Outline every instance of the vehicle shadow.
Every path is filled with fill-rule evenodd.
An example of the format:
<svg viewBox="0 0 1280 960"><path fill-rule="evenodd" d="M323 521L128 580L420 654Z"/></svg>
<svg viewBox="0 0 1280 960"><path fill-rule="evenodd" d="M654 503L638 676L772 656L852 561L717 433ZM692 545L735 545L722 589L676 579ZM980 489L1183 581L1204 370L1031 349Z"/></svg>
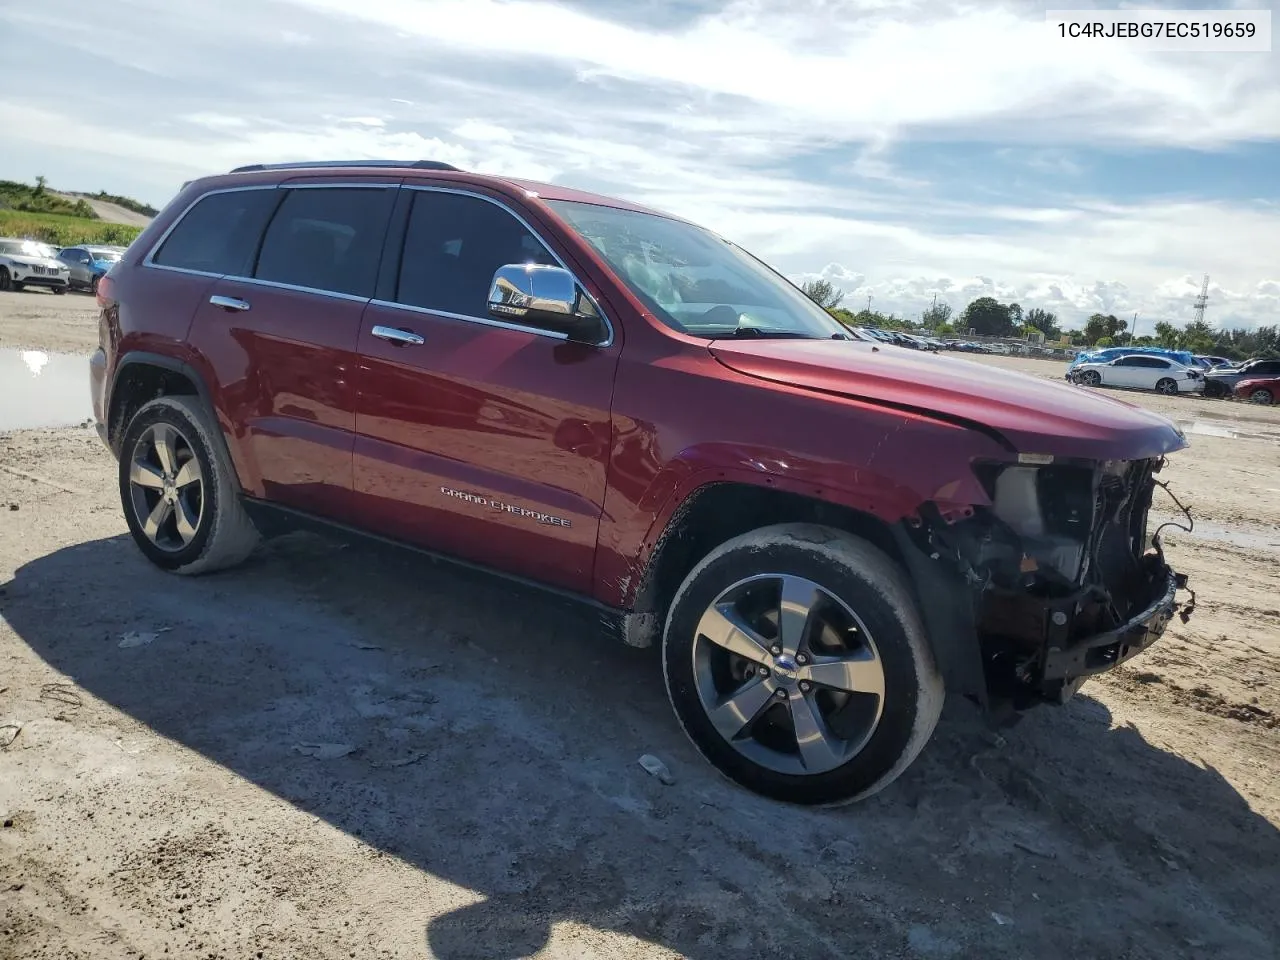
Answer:
<svg viewBox="0 0 1280 960"><path fill-rule="evenodd" d="M566 922L649 941L689 958L788 956L1264 956L1280 937L1273 911L1255 909L1257 893L1273 885L1280 835L1221 775L1152 745L1090 696L1037 712L999 735L985 729L964 704L949 709L933 743L896 785L861 805L831 810L794 809L762 800L720 779L684 740L665 700L656 655L604 642L592 616L527 591L463 574L399 552L297 535L274 541L241 570L192 580L165 575L145 563L126 536L82 543L24 564L0 596L4 618L37 655L107 704L363 842L483 897L471 906L422 920L427 949L444 959L529 957ZM293 745L311 741L351 743L356 752L330 762L299 754ZM665 786L635 763L641 753L656 753L675 771L676 784ZM165 629L146 647L120 649L123 631Z"/></svg>

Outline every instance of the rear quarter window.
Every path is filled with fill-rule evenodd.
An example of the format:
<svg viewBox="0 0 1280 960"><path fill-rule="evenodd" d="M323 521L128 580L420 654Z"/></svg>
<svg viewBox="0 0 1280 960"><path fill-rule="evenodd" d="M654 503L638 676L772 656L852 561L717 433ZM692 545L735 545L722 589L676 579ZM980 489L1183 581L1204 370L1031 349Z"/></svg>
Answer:
<svg viewBox="0 0 1280 960"><path fill-rule="evenodd" d="M206 195L188 210L162 244L151 261L158 265L219 275L247 275L265 225L279 199L279 191L273 188L228 191Z"/></svg>

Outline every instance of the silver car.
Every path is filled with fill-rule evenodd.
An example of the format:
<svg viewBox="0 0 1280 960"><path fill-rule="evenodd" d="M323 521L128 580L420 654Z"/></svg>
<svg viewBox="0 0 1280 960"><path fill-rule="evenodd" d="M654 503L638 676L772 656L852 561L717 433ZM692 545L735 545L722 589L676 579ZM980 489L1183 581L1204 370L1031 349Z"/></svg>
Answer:
<svg viewBox="0 0 1280 960"><path fill-rule="evenodd" d="M82 289L96 293L99 278L106 273L112 264L120 260L125 248L113 246L92 244L63 248L57 256L69 269L70 284L73 289Z"/></svg>

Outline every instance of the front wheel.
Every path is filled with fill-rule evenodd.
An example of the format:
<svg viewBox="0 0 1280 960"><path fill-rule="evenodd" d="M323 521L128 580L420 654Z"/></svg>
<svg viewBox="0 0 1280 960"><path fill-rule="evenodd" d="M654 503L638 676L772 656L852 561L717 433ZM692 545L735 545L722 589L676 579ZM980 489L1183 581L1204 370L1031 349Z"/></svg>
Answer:
<svg viewBox="0 0 1280 960"><path fill-rule="evenodd" d="M0 267L0 291L8 291L12 289L12 278L8 269L4 267Z"/></svg>
<svg viewBox="0 0 1280 960"><path fill-rule="evenodd" d="M1271 391L1265 388L1253 389L1249 395L1249 399L1251 402L1263 405L1271 405L1274 401L1274 397Z"/></svg>
<svg viewBox="0 0 1280 960"><path fill-rule="evenodd" d="M56 286L51 289L55 295L63 295L66 293L67 287L65 286Z"/></svg>
<svg viewBox="0 0 1280 960"><path fill-rule="evenodd" d="M664 678L673 709L696 748L723 774L750 790L778 800L806 805L836 805L869 797L897 778L923 749L937 722L944 699L943 683L902 570L873 545L836 529L813 525L790 524L764 528L726 542L700 562L681 585L669 612L663 639Z"/></svg>
<svg viewBox="0 0 1280 960"><path fill-rule="evenodd" d="M1084 385L1092 387L1100 386L1102 381L1101 375L1098 371L1085 371L1079 375L1079 381Z"/></svg>
<svg viewBox="0 0 1280 960"><path fill-rule="evenodd" d="M258 532L238 501L231 467L214 438L217 424L193 397L164 395L143 405L128 423L120 448L119 487L126 521L138 547L158 567L178 574L198 574L231 567L248 557L258 542Z"/></svg>
<svg viewBox="0 0 1280 960"><path fill-rule="evenodd" d="M1162 378L1156 384L1155 388L1157 392L1167 395L1178 394L1178 386L1176 381L1170 378Z"/></svg>

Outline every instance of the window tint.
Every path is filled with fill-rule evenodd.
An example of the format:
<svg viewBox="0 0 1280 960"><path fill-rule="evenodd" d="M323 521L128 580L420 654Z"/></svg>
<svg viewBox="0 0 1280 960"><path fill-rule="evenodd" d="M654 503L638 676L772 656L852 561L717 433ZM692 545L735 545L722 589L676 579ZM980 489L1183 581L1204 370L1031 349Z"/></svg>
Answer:
<svg viewBox="0 0 1280 960"><path fill-rule="evenodd" d="M389 213L395 194L395 189L335 188L285 189L285 197L266 231L254 276L259 279L365 297L372 297Z"/></svg>
<svg viewBox="0 0 1280 960"><path fill-rule="evenodd" d="M548 250L509 212L486 200L458 194L418 191L415 197L406 232L396 302L482 319L487 316L487 299L494 273L501 266L514 263L558 264Z"/></svg>
<svg viewBox="0 0 1280 960"><path fill-rule="evenodd" d="M1280 373L1280 361L1261 361L1249 370L1251 373L1260 374L1276 374Z"/></svg>
<svg viewBox="0 0 1280 960"><path fill-rule="evenodd" d="M270 189L214 193L203 198L184 216L153 258L157 264L218 274L247 275L264 224L278 198L278 191Z"/></svg>
<svg viewBox="0 0 1280 960"><path fill-rule="evenodd" d="M1169 369L1170 365L1169 361L1160 358L1152 357L1141 357L1135 358L1138 366L1150 368Z"/></svg>
<svg viewBox="0 0 1280 960"><path fill-rule="evenodd" d="M1122 357L1115 361L1115 366L1127 366L1131 367L1140 365L1137 357Z"/></svg>
<svg viewBox="0 0 1280 960"><path fill-rule="evenodd" d="M72 263L82 262L84 258L84 251L78 248L68 248L63 250L59 254L59 258L65 262Z"/></svg>

